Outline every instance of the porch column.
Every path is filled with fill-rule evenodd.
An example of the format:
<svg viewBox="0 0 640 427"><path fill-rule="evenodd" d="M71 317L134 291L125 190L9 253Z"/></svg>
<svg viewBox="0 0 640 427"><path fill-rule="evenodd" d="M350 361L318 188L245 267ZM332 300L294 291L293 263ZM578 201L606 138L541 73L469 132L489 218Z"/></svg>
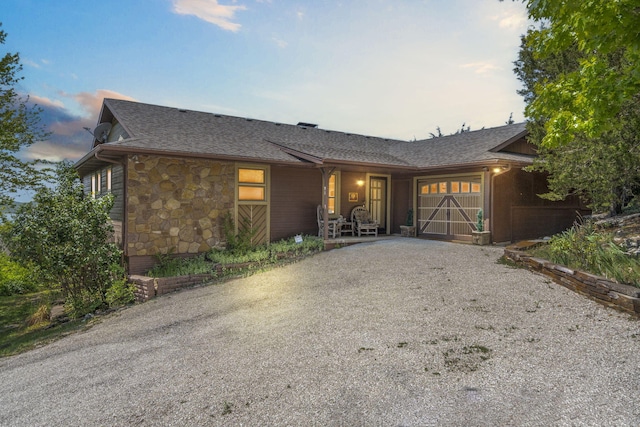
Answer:
<svg viewBox="0 0 640 427"><path fill-rule="evenodd" d="M328 184L331 174L335 171L335 167L321 167L320 170L322 174L322 189L323 187L322 196L322 200L323 216L322 220L324 225L323 232L323 241L328 239L328 201Z"/></svg>

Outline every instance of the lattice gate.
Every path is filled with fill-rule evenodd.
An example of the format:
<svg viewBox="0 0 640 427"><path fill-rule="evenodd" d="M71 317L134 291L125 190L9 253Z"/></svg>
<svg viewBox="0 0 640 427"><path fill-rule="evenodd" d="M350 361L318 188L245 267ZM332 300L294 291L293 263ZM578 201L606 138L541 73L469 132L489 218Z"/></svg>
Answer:
<svg viewBox="0 0 640 427"><path fill-rule="evenodd" d="M268 243L268 227L267 218L268 206L266 205L238 204L238 229L247 228L253 230L252 243L254 245Z"/></svg>

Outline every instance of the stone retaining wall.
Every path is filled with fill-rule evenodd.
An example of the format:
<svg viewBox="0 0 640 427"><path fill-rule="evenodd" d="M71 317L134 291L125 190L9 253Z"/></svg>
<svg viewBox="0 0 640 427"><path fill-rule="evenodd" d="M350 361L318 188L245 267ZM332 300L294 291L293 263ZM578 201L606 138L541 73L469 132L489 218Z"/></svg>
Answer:
<svg viewBox="0 0 640 427"><path fill-rule="evenodd" d="M129 281L136 286L135 296L137 302L144 302L154 297L169 293L181 288L201 284L215 277L211 274L196 274L192 275L164 278L156 278L144 276L139 276L135 275L129 276Z"/></svg>
<svg viewBox="0 0 640 427"><path fill-rule="evenodd" d="M550 277L557 283L571 290L600 303L640 317L640 289L632 286L617 283L601 277L555 264L543 259L536 258L525 252L512 248L505 248L504 256L518 264L525 266L531 270L538 272Z"/></svg>

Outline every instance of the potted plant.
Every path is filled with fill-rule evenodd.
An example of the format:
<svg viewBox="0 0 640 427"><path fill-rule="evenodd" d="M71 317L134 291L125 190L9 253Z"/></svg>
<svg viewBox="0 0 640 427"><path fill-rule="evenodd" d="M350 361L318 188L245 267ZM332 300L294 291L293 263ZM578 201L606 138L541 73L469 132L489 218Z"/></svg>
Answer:
<svg viewBox="0 0 640 427"><path fill-rule="evenodd" d="M478 212L477 217L476 231L472 231L472 238L473 244L480 245L489 245L491 242L491 235L490 231L485 231L484 228L483 212L481 208Z"/></svg>
<svg viewBox="0 0 640 427"><path fill-rule="evenodd" d="M415 237L415 234L416 230L414 225L413 224L413 210L409 209L407 213L406 224L407 225L402 225L400 226L401 230L401 236L404 237Z"/></svg>

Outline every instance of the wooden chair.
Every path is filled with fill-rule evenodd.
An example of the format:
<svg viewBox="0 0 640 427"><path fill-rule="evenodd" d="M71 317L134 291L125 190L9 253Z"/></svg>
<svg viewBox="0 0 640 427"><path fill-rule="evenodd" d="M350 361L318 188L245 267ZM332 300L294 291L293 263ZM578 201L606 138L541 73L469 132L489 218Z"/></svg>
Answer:
<svg viewBox="0 0 640 427"><path fill-rule="evenodd" d="M378 233L378 223L372 220L370 212L366 210L364 206L357 206L352 209L351 215L351 221L353 224L354 229L357 233L359 237L363 235L373 235L377 237Z"/></svg>
<svg viewBox="0 0 640 427"><path fill-rule="evenodd" d="M328 237L335 238L340 235L340 226L337 220L328 220L327 225L328 223ZM324 228L323 213L323 209L321 205L317 205L317 216L318 230L319 228L318 235L320 237L324 237Z"/></svg>

